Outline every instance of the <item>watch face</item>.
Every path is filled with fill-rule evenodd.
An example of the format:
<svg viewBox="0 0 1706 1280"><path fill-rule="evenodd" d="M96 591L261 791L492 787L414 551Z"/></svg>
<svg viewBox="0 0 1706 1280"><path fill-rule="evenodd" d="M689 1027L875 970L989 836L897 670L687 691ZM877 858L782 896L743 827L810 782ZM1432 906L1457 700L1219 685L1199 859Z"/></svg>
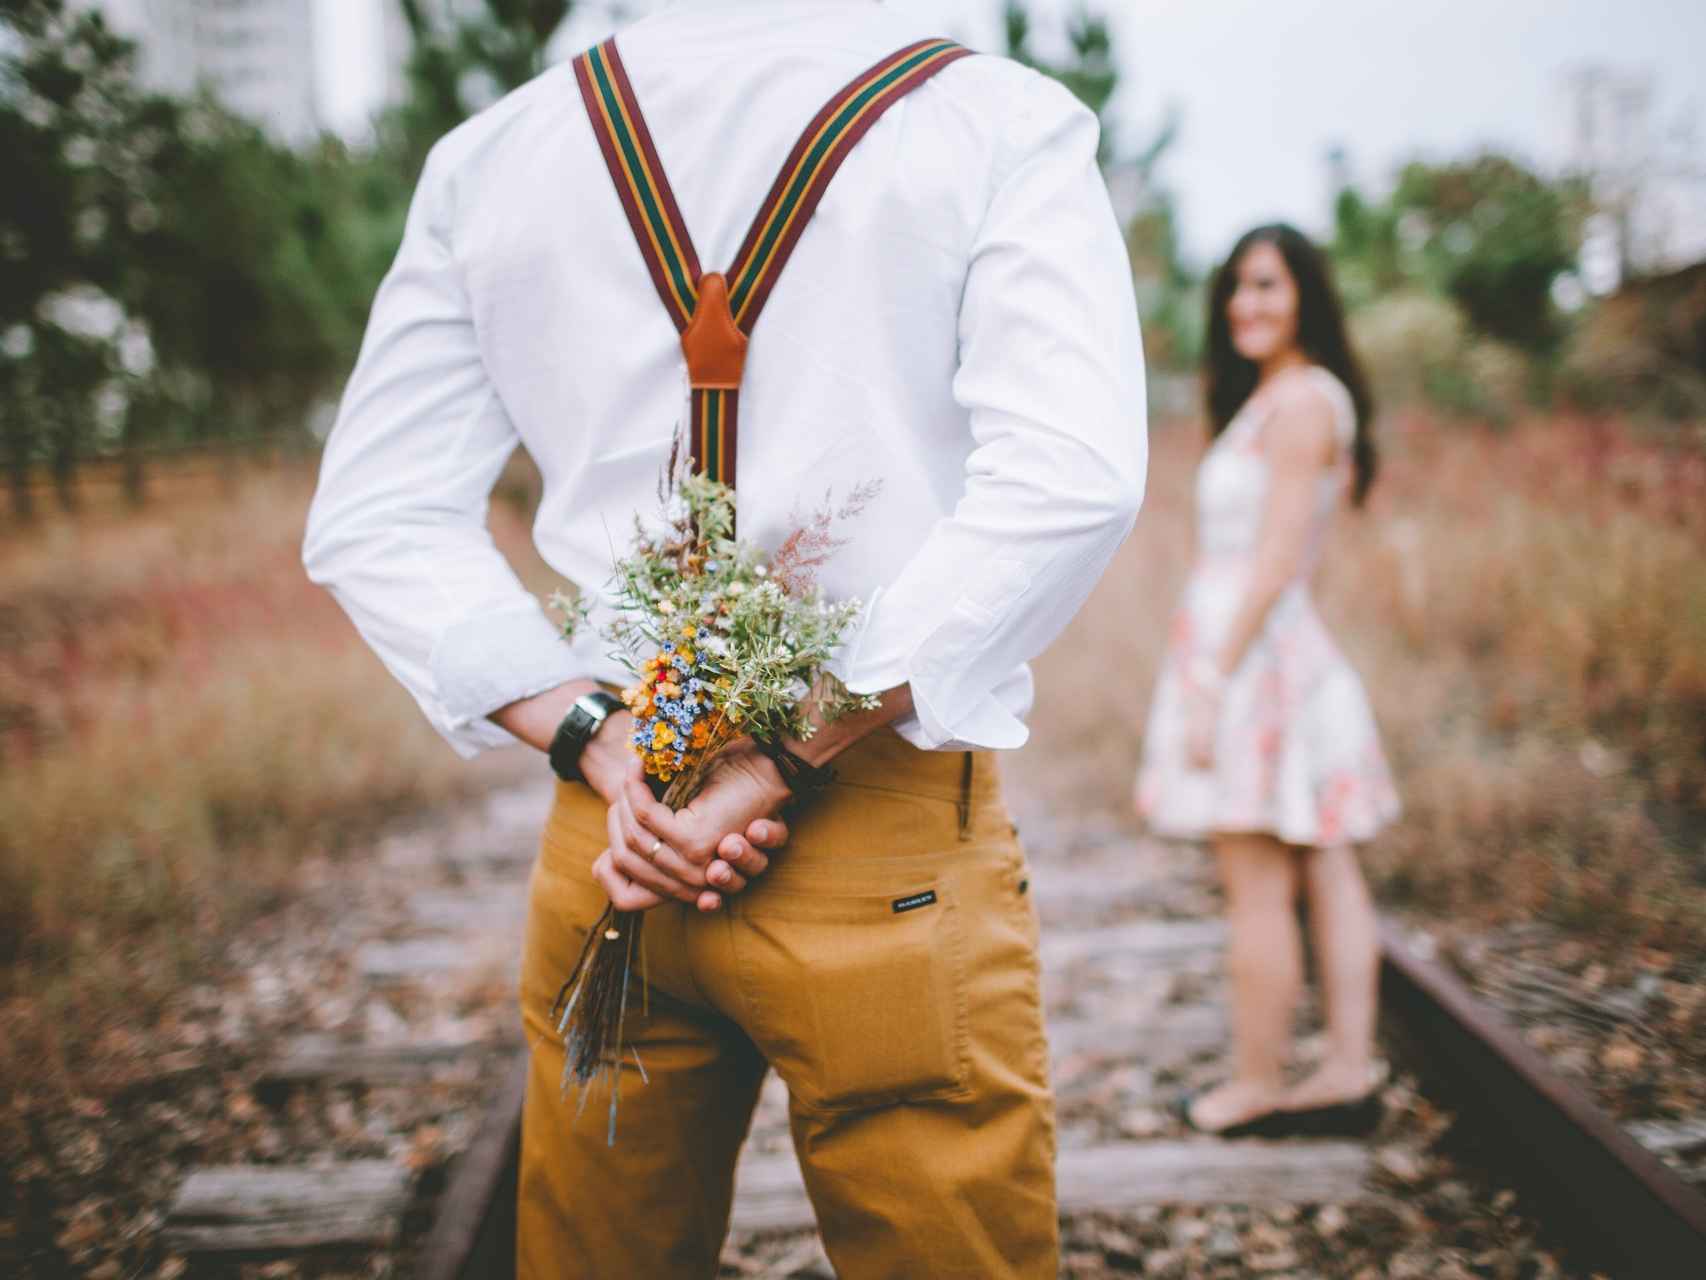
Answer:
<svg viewBox="0 0 1706 1280"><path fill-rule="evenodd" d="M577 703L572 709L568 729L577 739L586 740L602 721L602 717L597 716Z"/></svg>

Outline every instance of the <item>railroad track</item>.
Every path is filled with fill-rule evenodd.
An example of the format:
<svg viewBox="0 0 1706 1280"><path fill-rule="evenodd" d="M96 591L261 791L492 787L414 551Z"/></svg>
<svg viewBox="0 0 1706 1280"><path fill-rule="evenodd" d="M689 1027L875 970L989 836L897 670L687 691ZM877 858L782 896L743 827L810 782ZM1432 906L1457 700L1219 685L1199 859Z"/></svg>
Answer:
<svg viewBox="0 0 1706 1280"><path fill-rule="evenodd" d="M1164 1098L1211 1070L1226 1046L1217 977L1223 930L1175 858L1133 856L1128 839L1109 833L1098 844L1033 859L1033 885L1043 922L1043 967L1060 1116L1059 1187L1067 1219L1191 1205L1347 1206L1392 1202L1381 1167L1394 1159L1356 1142L1228 1142L1180 1135L1165 1116ZM395 1160L202 1169L187 1178L166 1221L167 1246L212 1269L239 1257L395 1247L405 1234L405 1272L431 1280L503 1280L513 1274L513 1195L524 1069L519 1043L446 1043L429 1037L372 1046L305 1039L288 1044L265 1074L274 1093L297 1086L403 1087L457 1062L480 1061L484 1115L438 1190ZM1615 1276L1706 1276L1706 1199L1608 1118L1472 997L1416 937L1389 923L1383 933L1385 1015L1398 1032L1405 1061L1483 1136L1481 1145L1577 1260ZM418 928L363 948L357 960L369 983L395 989L444 984L498 935L513 943L533 839L549 788L525 788L502 799L500 829L463 861L478 873L460 893L427 892L410 901ZM748 1274L831 1274L813 1235L813 1217L786 1138L785 1093L773 1076L764 1092L737 1178L731 1258L752 1240L783 1236L796 1242L785 1268ZM424 1233L404 1231L410 1221L431 1220Z"/></svg>
<svg viewBox="0 0 1706 1280"><path fill-rule="evenodd" d="M1706 1198L1609 1117L1581 1088L1566 1080L1432 957L1432 946L1388 920L1382 929L1382 989L1384 1009L1399 1020L1417 1052L1501 1150L1501 1157L1546 1204L1549 1218L1594 1262L1618 1275L1706 1277Z"/></svg>

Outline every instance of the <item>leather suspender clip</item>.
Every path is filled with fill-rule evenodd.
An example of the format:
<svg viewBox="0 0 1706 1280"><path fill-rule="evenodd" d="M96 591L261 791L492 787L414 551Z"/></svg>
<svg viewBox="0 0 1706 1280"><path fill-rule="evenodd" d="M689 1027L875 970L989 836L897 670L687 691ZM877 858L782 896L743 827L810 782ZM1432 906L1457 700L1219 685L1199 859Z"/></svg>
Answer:
<svg viewBox="0 0 1706 1280"><path fill-rule="evenodd" d="M728 269L704 272L613 36L575 59L575 71L591 126L641 255L665 309L680 335L691 388L690 450L695 470L732 487L735 483L740 389L748 340L773 287L840 165L866 132L898 101L970 51L946 39L922 39L876 62L839 91L808 124L784 163Z"/></svg>

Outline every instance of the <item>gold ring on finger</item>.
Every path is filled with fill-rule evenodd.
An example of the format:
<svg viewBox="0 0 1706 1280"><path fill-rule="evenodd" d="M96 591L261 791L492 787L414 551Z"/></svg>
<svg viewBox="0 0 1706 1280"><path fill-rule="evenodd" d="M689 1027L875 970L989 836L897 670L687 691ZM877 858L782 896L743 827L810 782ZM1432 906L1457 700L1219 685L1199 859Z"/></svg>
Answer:
<svg viewBox="0 0 1706 1280"><path fill-rule="evenodd" d="M647 850L646 857L650 860L654 860L663 845L661 838L655 839L651 847Z"/></svg>

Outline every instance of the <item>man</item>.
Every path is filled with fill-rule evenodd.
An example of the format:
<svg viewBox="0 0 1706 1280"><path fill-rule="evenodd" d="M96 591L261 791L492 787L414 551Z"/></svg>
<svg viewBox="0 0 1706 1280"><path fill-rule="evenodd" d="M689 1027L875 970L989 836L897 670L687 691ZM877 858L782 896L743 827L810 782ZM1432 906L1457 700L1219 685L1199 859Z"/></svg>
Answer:
<svg viewBox="0 0 1706 1280"><path fill-rule="evenodd" d="M990 759L1025 742L1032 659L1077 610L1135 519L1145 459L1141 353L1128 265L1096 163L1096 120L1061 87L1009 61L943 48L913 16L865 0L684 0L515 92L441 141L431 155L325 456L304 557L444 737L464 756L516 740L553 753L561 782L533 881L521 992L535 1063L524 1123L518 1245L523 1276L713 1276L728 1221L733 1165L766 1069L789 1084L795 1145L830 1256L844 1276L1054 1276L1053 1130L1028 883ZM698 268L740 261L792 161L842 102L857 126L815 211L802 217L741 370L738 447L741 536L773 549L825 495L881 484L819 578L829 598L861 597L867 607L836 668L851 689L881 695L882 706L788 745L790 772L833 767L836 781L779 817L793 792L770 756L737 749L692 806L672 816L642 784L625 712L592 695L625 677L596 633L611 611L600 591L635 512L649 513L687 401L683 366L702 393L687 322L723 295ZM564 1056L548 1008L605 900L647 915L647 1007L631 1022L617 1139L608 1146L601 1098L582 1109L558 1089ZM541 555L592 598L592 623L567 645L491 544L482 520L491 485L518 440L545 477L535 536ZM867 113L860 78L888 66L895 100Z"/></svg>

